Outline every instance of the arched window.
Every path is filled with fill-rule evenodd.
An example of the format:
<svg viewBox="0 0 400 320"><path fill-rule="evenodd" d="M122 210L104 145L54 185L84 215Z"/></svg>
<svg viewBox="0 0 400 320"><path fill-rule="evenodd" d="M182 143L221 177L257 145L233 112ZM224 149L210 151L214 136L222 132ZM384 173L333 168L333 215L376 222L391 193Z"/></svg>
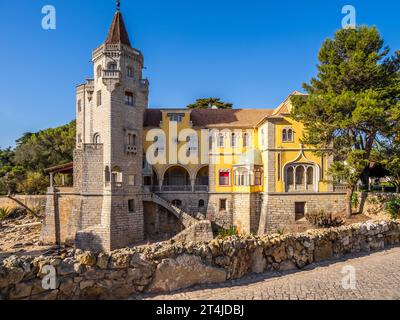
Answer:
<svg viewBox="0 0 400 320"><path fill-rule="evenodd" d="M113 183L122 183L122 171L120 167L116 166L112 168L111 177Z"/></svg>
<svg viewBox="0 0 400 320"><path fill-rule="evenodd" d="M224 134L220 133L222 134L219 134L218 139L218 147L224 147Z"/></svg>
<svg viewBox="0 0 400 320"><path fill-rule="evenodd" d="M159 148L156 148L154 152L154 157L158 157L159 153Z"/></svg>
<svg viewBox="0 0 400 320"><path fill-rule="evenodd" d="M93 139L93 143L96 144L100 144L101 142L101 138L99 133L95 133L97 134L94 134Z"/></svg>
<svg viewBox="0 0 400 320"><path fill-rule="evenodd" d="M200 201L199 199L198 207L202 208L203 207L205 206L205 202L202 198Z"/></svg>
<svg viewBox="0 0 400 320"><path fill-rule="evenodd" d="M312 185L314 180L313 177L313 171L314 173L313 167L308 167L307 170L307 183L308 185Z"/></svg>
<svg viewBox="0 0 400 320"><path fill-rule="evenodd" d="M117 70L117 64L114 62L110 62L108 65L108 70Z"/></svg>
<svg viewBox="0 0 400 320"><path fill-rule="evenodd" d="M294 141L293 140L293 131L292 129L288 129L287 137L287 141L290 142Z"/></svg>
<svg viewBox="0 0 400 320"><path fill-rule="evenodd" d="M291 128L284 128L282 131L282 141L285 142L293 142L293 129Z"/></svg>
<svg viewBox="0 0 400 320"><path fill-rule="evenodd" d="M106 183L110 182L111 179L110 170L108 166L106 166L104 174L105 174L105 181Z"/></svg>
<svg viewBox="0 0 400 320"><path fill-rule="evenodd" d="M103 66L99 65L96 70L98 71L96 71L97 77L97 78L101 78L102 76L102 67Z"/></svg>
<svg viewBox="0 0 400 320"><path fill-rule="evenodd" d="M302 185L304 182L304 167L302 166L298 166L296 169L296 185Z"/></svg>
<svg viewBox="0 0 400 320"><path fill-rule="evenodd" d="M246 148L250 146L250 135L246 132L245 134L244 132L243 141L243 147Z"/></svg>
<svg viewBox="0 0 400 320"><path fill-rule="evenodd" d="M231 147L234 148L237 146L237 137L236 133L232 133L231 136Z"/></svg>
<svg viewBox="0 0 400 320"><path fill-rule="evenodd" d="M293 167L289 167L287 170L287 184L289 185L293 185L294 181L294 169Z"/></svg>
<svg viewBox="0 0 400 320"><path fill-rule="evenodd" d="M287 129L283 129L282 134L282 141L286 142L288 138L287 133Z"/></svg>

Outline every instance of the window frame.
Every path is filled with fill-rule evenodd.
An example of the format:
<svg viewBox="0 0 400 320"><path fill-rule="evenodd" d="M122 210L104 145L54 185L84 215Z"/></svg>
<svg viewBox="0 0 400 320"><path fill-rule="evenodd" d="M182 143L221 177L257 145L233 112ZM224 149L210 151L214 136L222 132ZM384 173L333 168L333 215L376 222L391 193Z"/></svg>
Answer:
<svg viewBox="0 0 400 320"><path fill-rule="evenodd" d="M231 186L231 171L229 170L219 170L218 175L218 182L219 186L225 186L223 187L230 186ZM221 178L225 178L226 177L228 178L227 184L222 184L221 181L222 181ZM221 174L226 174L226 176L221 176L223 175Z"/></svg>

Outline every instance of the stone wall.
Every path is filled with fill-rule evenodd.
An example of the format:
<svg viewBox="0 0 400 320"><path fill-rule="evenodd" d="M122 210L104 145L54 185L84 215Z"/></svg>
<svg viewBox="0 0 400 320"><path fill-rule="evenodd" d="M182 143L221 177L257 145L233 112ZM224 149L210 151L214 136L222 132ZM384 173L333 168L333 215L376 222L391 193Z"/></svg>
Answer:
<svg viewBox="0 0 400 320"><path fill-rule="evenodd" d="M342 257L347 254L363 251L367 252L400 243L400 221L380 221L329 229L311 230L301 234L236 237L213 240L209 242L194 242L184 243L172 241L158 244L114 251L108 255L103 253L84 252L80 250L60 250L46 256L10 257L0 262L0 298L9 299L121 299L145 292L166 292L189 287L196 284L215 283L240 278L251 272L259 273L277 270L300 269L313 262ZM42 281L49 269L53 266L57 276L56 289L46 290L42 288Z"/></svg>
<svg viewBox="0 0 400 320"><path fill-rule="evenodd" d="M345 194L335 193L312 193L306 194L286 193L266 194L263 195L263 201L261 211L260 227L258 233L260 234L276 232L283 229L287 226L295 223L295 202L305 202L305 213L317 210L323 210L334 213L342 211L346 208Z"/></svg>

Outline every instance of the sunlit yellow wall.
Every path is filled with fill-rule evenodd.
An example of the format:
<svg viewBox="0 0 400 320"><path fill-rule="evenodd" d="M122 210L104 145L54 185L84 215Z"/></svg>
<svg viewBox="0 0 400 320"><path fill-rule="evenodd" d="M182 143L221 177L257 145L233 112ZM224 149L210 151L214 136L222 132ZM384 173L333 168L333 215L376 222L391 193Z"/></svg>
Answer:
<svg viewBox="0 0 400 320"><path fill-rule="evenodd" d="M281 154L280 172L281 172L279 181L277 172L276 174L276 192L284 192L283 170L282 170L285 164L292 162L299 157L302 146L300 141L303 135L303 124L284 116L282 120L275 120L275 143L276 149L281 149L281 152L277 151L275 157L275 167L278 171L278 153ZM313 151L306 151L311 149L307 146L303 146L305 158L314 163L320 168L322 164L321 157L317 156ZM293 142L282 142L282 132L284 128L289 128L293 128L294 132ZM326 183L321 181L321 175L320 173L319 192L323 192L327 191L327 187ZM326 178L326 159L324 159L324 165L325 171L324 175ZM296 162L303 162L304 158L299 160Z"/></svg>
<svg viewBox="0 0 400 320"><path fill-rule="evenodd" d="M234 186L234 164L238 164L239 159L247 150L251 149L266 150L269 138L267 127L267 122L265 122L257 128L253 129L243 128L239 129L237 128L226 131L225 140L225 144L223 148L216 147L214 155L219 155L220 161L214 166L215 182L215 191L220 193L243 192L261 192L265 190L267 168L268 160L266 152L262 152L264 168L263 186ZM300 140L303 134L303 125L287 117L280 119L274 119L275 129L275 140L272 147L276 150L274 157L276 171L275 174L275 192L284 192L284 181L283 166L299 157L302 148ZM195 130L199 139L198 164L183 165L194 178L201 164L201 128L192 128L189 111L162 111L162 123L160 129L164 131L166 135L167 147L166 146L167 160L169 160L170 122L168 114L176 112L185 114L182 122L178 123L178 133L184 129L191 128ZM236 131L241 129L242 133L251 130L252 136L250 147L249 149L243 147L243 135L239 135L238 142L238 147L233 149L231 146L230 132ZM321 158L304 146L304 155L307 160L314 163L321 169ZM230 186L219 186L219 172L222 170L230 170ZM282 129L291 127L294 131L294 137L293 142L282 142ZM157 164L153 166L161 179L165 169L169 166ZM319 192L327 191L327 186L325 182L319 181ZM144 141L145 152L153 142L153 141ZM178 150L186 144L186 141L178 143ZM261 131L264 131L264 145L262 145ZM327 166L326 159L324 159L325 176ZM145 138L147 134L147 132L153 128L145 128ZM278 154L280 154L280 165L278 162ZM303 162L303 158L296 162ZM278 174L278 169L280 172L280 178ZM213 143L218 143L215 139Z"/></svg>
<svg viewBox="0 0 400 320"><path fill-rule="evenodd" d="M182 130L187 129L193 129L197 134L200 141L201 134L201 130L197 128L193 128L190 121L190 115L189 111L180 110L176 111L170 110L172 111L162 111L162 121L161 126L157 129L161 129L165 134L167 143L166 148L167 164L171 163L170 158L169 142L172 137L170 137L170 120L167 114L174 113L184 113L185 115L182 120L182 122L177 123L177 133L179 134ZM190 177L195 176L201 163L201 143L199 142L198 148L198 152L197 163L185 165L181 165L186 168L189 173ZM157 164L153 166L154 169L158 174L161 179L164 173L164 172L169 165ZM187 141L180 141L177 146L178 151L182 148L182 150L186 150L185 146L187 145ZM146 153L148 149L154 142L152 141L144 141L144 149ZM144 128L145 140L148 132L149 131L155 128Z"/></svg>

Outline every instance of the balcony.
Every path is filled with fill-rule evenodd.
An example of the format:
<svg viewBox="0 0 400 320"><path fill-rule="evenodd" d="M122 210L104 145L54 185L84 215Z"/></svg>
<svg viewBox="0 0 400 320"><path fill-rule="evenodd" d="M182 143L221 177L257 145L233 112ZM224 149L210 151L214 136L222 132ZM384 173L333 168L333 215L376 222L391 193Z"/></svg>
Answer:
<svg viewBox="0 0 400 320"><path fill-rule="evenodd" d="M121 71L119 70L103 70L103 79L114 79L119 80L121 75Z"/></svg>
<svg viewBox="0 0 400 320"><path fill-rule="evenodd" d="M209 191L209 187L206 185L195 185L195 192L207 192Z"/></svg>
<svg viewBox="0 0 400 320"><path fill-rule="evenodd" d="M190 185L163 185L161 188L161 192L191 192L192 190L192 186Z"/></svg>

